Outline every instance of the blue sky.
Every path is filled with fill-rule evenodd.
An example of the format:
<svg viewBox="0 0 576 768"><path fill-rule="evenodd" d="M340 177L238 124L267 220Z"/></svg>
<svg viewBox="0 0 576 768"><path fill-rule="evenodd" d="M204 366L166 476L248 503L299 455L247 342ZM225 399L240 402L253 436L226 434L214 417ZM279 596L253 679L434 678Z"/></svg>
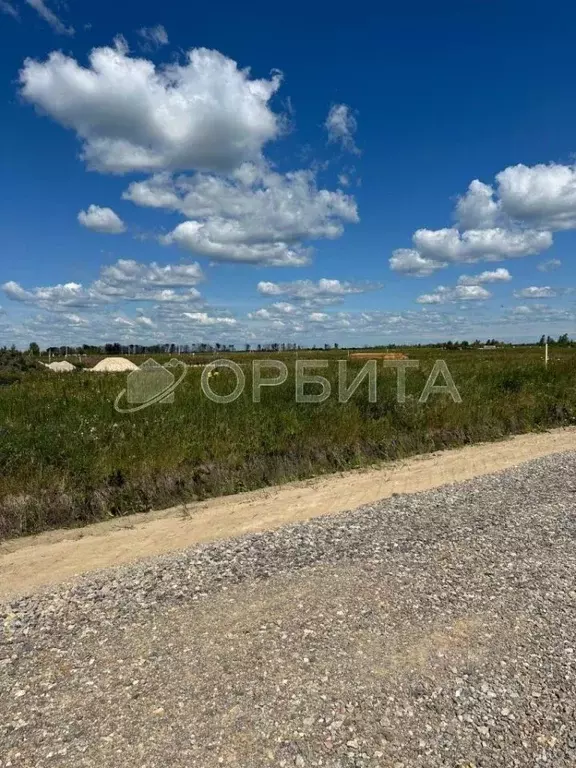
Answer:
<svg viewBox="0 0 576 768"><path fill-rule="evenodd" d="M576 224L576 116L572 80L574 9L552 3L413 3L394 10L301 3L280 7L265 3L215 5L199 8L186 5L35 0L0 0L0 52L4 139L1 145L3 255L0 264L0 344L105 342L273 342L362 344L492 337L519 341L574 331L575 271L573 256Z"/></svg>

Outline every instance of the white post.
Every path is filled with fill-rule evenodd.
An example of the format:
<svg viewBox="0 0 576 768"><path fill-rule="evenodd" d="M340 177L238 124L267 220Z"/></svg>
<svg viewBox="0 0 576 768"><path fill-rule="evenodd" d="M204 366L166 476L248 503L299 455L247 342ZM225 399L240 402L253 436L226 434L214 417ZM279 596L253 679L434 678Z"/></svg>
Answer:
<svg viewBox="0 0 576 768"><path fill-rule="evenodd" d="M545 366L547 369L548 363L548 343L546 340L545 345Z"/></svg>

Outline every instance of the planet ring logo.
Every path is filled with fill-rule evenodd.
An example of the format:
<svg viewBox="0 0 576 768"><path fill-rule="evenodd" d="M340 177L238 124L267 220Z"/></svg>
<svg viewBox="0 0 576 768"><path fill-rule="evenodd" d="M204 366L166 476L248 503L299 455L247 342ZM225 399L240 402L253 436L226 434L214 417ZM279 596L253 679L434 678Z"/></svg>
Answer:
<svg viewBox="0 0 576 768"><path fill-rule="evenodd" d="M174 392L182 382L187 373L187 365L179 360L173 359L164 366L149 358L136 370L131 372L128 376L126 389L122 390L116 398L114 404L116 411L120 413L133 413L158 403L174 403ZM124 407L120 405L125 395L129 407ZM180 373L177 379L172 370L176 371L180 368Z"/></svg>

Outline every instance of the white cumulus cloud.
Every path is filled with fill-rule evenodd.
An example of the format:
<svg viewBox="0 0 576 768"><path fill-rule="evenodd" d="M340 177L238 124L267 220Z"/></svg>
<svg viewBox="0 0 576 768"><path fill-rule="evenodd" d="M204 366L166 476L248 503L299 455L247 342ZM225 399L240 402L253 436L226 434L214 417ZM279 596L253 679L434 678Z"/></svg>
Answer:
<svg viewBox="0 0 576 768"><path fill-rule="evenodd" d="M465 301L483 301L491 298L491 293L481 286L477 285L458 285L452 288L443 286L439 286L433 293L420 295L416 300L419 304L441 304Z"/></svg>
<svg viewBox="0 0 576 768"><path fill-rule="evenodd" d="M39 287L28 290L12 280L1 286L6 296L12 300L54 311L62 311L70 307L80 307L91 308L123 301L155 301L161 303L188 303L197 302L201 297L199 292L194 286L204 278L203 273L198 263L161 266L154 262L146 264L131 260L119 260L114 265L106 266L101 269L99 278L87 286L73 282L51 286Z"/></svg>
<svg viewBox="0 0 576 768"><path fill-rule="evenodd" d="M235 318L223 316L217 316L211 315L205 312L184 312L183 315L192 325L207 326L221 325L228 326L233 326L237 324L237 320Z"/></svg>
<svg viewBox="0 0 576 768"><path fill-rule="evenodd" d="M486 283L506 282L510 281L512 277L508 270L504 268L499 268L492 271L485 271L476 275L461 275L458 280L458 285L467 285L471 286Z"/></svg>
<svg viewBox="0 0 576 768"><path fill-rule="evenodd" d="M333 279L323 278L317 281L304 280L282 283L264 281L258 282L257 289L260 294L266 296L285 296L292 299L305 302L326 303L335 303L335 301L342 301L346 295L362 293L380 288L381 284L371 283L355 283Z"/></svg>
<svg viewBox="0 0 576 768"><path fill-rule="evenodd" d="M142 287L164 287L173 288L177 286L194 286L204 279L203 271L198 263L159 266L155 261L148 264L138 262L134 260L119 260L113 265L102 268L100 280L109 285L116 285L121 286L126 285Z"/></svg>
<svg viewBox="0 0 576 768"><path fill-rule="evenodd" d="M78 220L81 225L95 232L111 234L119 234L125 232L126 228L124 223L120 218L111 208L98 206L91 203L87 211L81 210L78 215Z"/></svg>
<svg viewBox="0 0 576 768"><path fill-rule="evenodd" d="M549 286L531 286L514 292L514 297L519 298L531 299L552 298L557 297L557 292Z"/></svg>
<svg viewBox="0 0 576 768"><path fill-rule="evenodd" d="M493 261L503 259L520 257L541 252L552 245L552 236L548 231L528 230L513 231L502 228L468 230L462 233L452 227L438 230L421 229L416 231L413 237L415 248L425 258L440 262L456 263L460 262Z"/></svg>
<svg viewBox="0 0 576 768"><path fill-rule="evenodd" d="M156 326L152 318L144 315L140 315L135 319L135 323L140 326L147 328L155 328Z"/></svg>
<svg viewBox="0 0 576 768"><path fill-rule="evenodd" d="M456 218L460 228L464 230L489 229L493 228L497 225L500 214L500 205L494 198L494 189L478 180L473 180L470 184L467 193L459 199L456 208Z"/></svg>
<svg viewBox="0 0 576 768"><path fill-rule="evenodd" d="M198 255L209 257L214 261L229 261L255 264L262 263L272 266L302 266L310 262L310 250L299 246L289 247L285 242L253 243L238 242L238 235L233 226L227 228L225 222L223 228L218 225L211 227L196 221L188 221L180 224L169 234L161 238L161 242L165 245L175 244ZM226 236L229 232L230 237L227 242Z"/></svg>
<svg viewBox="0 0 576 768"><path fill-rule="evenodd" d="M417 250L408 248L402 248L394 250L389 262L391 270L401 273L418 277L427 276L438 270L447 266L447 262L436 261L422 256Z"/></svg>
<svg viewBox="0 0 576 768"><path fill-rule="evenodd" d="M394 250L390 263L391 269L415 275L430 274L432 261L442 265L457 262L490 261L538 254L552 246L552 232L576 228L576 164L568 165L550 163L531 166L521 164L507 167L496 175L492 186L476 179L471 182L466 193L458 199L455 212L456 227L437 230L419 229L413 236L414 248ZM538 268L544 272L559 266L558 259L549 259Z"/></svg>
<svg viewBox="0 0 576 768"><path fill-rule="evenodd" d="M303 312L304 312L303 305L298 306L289 302L280 301L273 303L267 307L256 310L252 312L248 313L248 318L256 320L267 320L281 317L286 318L294 318L302 316Z"/></svg>
<svg viewBox="0 0 576 768"><path fill-rule="evenodd" d="M572 229L576 227L576 167L552 163L547 165L539 164L531 167L521 164L506 168L496 176L501 206L505 213L513 219L520 220L531 226L546 228L553 230Z"/></svg>
<svg viewBox="0 0 576 768"><path fill-rule="evenodd" d="M462 232L455 228L446 228L437 230L419 229L413 235L413 249L396 249L389 261L392 270L416 276L429 275L434 271L455 263L472 263L480 261L494 261L521 257L539 253L552 245L552 234L547 231L498 228L469 230Z"/></svg>
<svg viewBox="0 0 576 768"><path fill-rule="evenodd" d="M54 309L72 307L91 307L108 300L89 288L84 288L81 284L72 282L43 287L38 287L31 290L26 290L16 282L10 281L1 286L7 297L13 300L29 304L34 304L47 309Z"/></svg>
<svg viewBox="0 0 576 768"><path fill-rule="evenodd" d="M113 46L97 48L90 53L88 67L60 52L54 52L44 61L27 59L19 75L23 97L61 124L76 131L83 144L83 156L89 168L109 173L152 172L148 179L132 182L122 196L140 206L176 211L185 217L168 232L153 235L164 245L175 245L211 260L280 266L301 266L309 263L313 252L311 240L340 238L346 224L359 221L355 198L341 190L318 188L315 171L304 169L279 174L263 156L264 145L281 135L285 119L273 112L269 103L282 82L278 71L266 79L252 79L248 69L239 69L237 63L216 51L202 48L190 50L184 63L159 66L144 58L130 57L126 41L118 35ZM124 225L112 210L92 206L79 214L79 222L99 232L124 232ZM331 135L346 144L355 129L355 120L346 105L336 105L330 118Z"/></svg>
<svg viewBox="0 0 576 768"><path fill-rule="evenodd" d="M304 170L280 174L263 165L244 163L228 177L202 173L174 178L167 174L159 174L141 182L133 182L124 193L123 197L139 205L178 211L191 219L178 224L174 230L160 239L165 244L175 244L216 261L234 261L250 263L264 263L281 266L299 266L309 262L311 253L306 241L323 238L334 239L342 235L345 224L359 221L355 199L339 190L317 189L314 173Z"/></svg>
<svg viewBox="0 0 576 768"><path fill-rule="evenodd" d="M510 227L517 223L527 228L557 230L572 229L576 227L576 166L551 163L532 166L521 164L508 167L496 174L494 186L487 185L477 179L472 181L465 195L459 199L456 208L456 218L460 229L485 229L499 226Z"/></svg>
<svg viewBox="0 0 576 768"><path fill-rule="evenodd" d="M279 135L280 122L269 106L270 99L280 86L281 76L276 72L268 79L251 79L249 69L239 69L235 61L214 50L202 48L189 50L185 63L156 67L150 60L130 57L122 40L116 40L116 47L102 47L91 50L88 68L61 52L52 52L45 62L27 58L20 73L21 92L23 97L62 125L75 131L83 143L83 158L90 168L105 172L118 173L172 169L190 169L228 171L240 165L243 161L259 159L264 144Z"/></svg>

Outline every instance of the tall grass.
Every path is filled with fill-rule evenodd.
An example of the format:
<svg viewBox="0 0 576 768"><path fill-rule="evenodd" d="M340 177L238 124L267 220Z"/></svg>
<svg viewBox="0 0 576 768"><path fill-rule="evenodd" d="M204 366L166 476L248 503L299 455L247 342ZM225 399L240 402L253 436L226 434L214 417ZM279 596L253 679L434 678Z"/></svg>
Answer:
<svg viewBox="0 0 576 768"><path fill-rule="evenodd" d="M191 367L172 404L159 404L132 414L120 414L112 407L116 396L126 385L125 374L28 372L17 384L0 389L0 537L17 536L59 526L72 526L179 502L239 491L459 445L576 422L576 353L565 351L544 369L541 350L519 350L454 352L443 354L461 395L461 404L442 394L432 394L426 404L417 402L439 350L410 352L421 360L420 369L407 372L407 402L397 403L395 372L378 368L377 402L369 403L365 381L347 403L337 402L337 361L332 354L328 370L317 371L332 382L332 397L320 404L295 403L293 366L284 385L262 389L261 403L252 402L250 367L246 367L247 388L238 400L225 406L209 401L200 390L200 369ZM224 371L210 382L222 393L231 391L236 383L232 373ZM348 363L349 382L363 365Z"/></svg>

